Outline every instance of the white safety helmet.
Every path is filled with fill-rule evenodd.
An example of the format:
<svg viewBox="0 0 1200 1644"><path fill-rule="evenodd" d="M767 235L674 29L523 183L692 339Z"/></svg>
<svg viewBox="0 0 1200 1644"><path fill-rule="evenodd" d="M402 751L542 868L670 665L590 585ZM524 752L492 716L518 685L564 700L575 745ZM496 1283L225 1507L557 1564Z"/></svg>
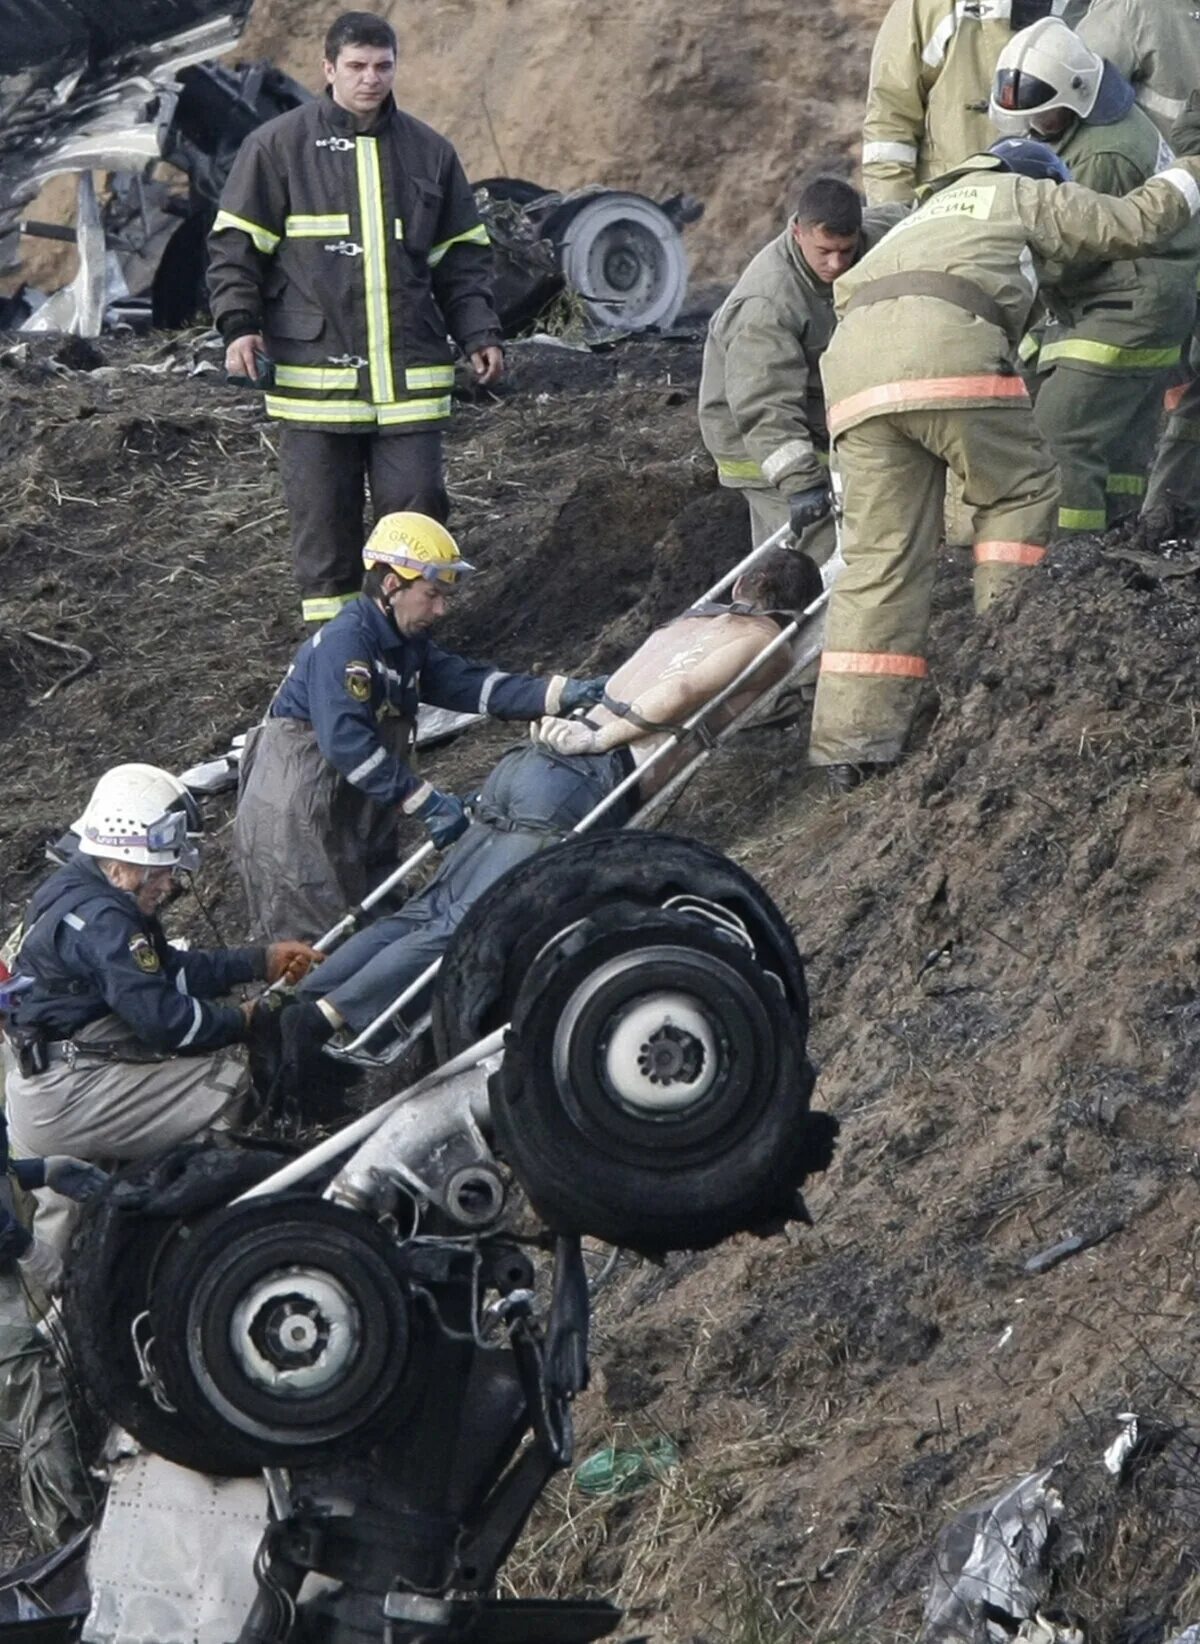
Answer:
<svg viewBox="0 0 1200 1644"><path fill-rule="evenodd" d="M1056 17L1046 17L1013 35L999 55L988 112L993 123L1003 135L1020 136L1029 132L1032 117L1056 109L1067 109L1082 120L1093 116L1105 77L1105 62L1070 28Z"/></svg>
<svg viewBox="0 0 1200 1644"><path fill-rule="evenodd" d="M128 763L113 767L99 779L80 818L73 825L83 854L151 867L168 866L193 871L199 866L199 851L193 842L203 830L197 803L183 784L169 772L148 764Z"/></svg>

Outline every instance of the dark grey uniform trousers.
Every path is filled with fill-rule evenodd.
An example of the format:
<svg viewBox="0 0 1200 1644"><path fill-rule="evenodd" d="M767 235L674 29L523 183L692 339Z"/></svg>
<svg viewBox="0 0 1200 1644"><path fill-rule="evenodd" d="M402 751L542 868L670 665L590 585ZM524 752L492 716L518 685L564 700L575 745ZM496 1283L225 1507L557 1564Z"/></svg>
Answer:
<svg viewBox="0 0 1200 1644"><path fill-rule="evenodd" d="M447 854L433 880L397 914L379 920L351 938L301 983L296 993L303 1001L326 997L355 1032L367 1026L444 951L469 907L510 868L562 839L603 798L614 790L632 766L626 749L602 755L561 756L533 743L505 754L486 781L477 810L477 819ZM596 831L620 828L632 813L631 795L618 801L596 824ZM425 1003L418 998L404 1013L413 1022Z"/></svg>
<svg viewBox="0 0 1200 1644"><path fill-rule="evenodd" d="M311 726L292 719L268 719L249 732L240 764L239 797L232 838L232 857L245 892L251 941L273 942L285 939L315 940L393 870L398 861L399 807L384 805L347 781L323 756ZM405 758L411 746L411 724L391 717L379 720L378 735L390 752Z"/></svg>
<svg viewBox="0 0 1200 1644"><path fill-rule="evenodd" d="M281 480L290 518L293 567L304 600L356 593L362 582L365 498L368 485L374 519L393 511L416 510L444 522L450 510L443 474L442 437L439 428L382 434L356 432L332 433L284 424L280 430Z"/></svg>

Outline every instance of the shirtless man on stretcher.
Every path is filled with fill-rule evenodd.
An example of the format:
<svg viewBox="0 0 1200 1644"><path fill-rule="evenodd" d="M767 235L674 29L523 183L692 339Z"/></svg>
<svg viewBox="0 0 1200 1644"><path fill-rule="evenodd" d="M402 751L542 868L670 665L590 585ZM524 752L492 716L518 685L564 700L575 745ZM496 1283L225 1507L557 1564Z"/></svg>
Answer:
<svg viewBox="0 0 1200 1644"><path fill-rule="evenodd" d="M312 1055L341 1027L360 1033L443 953L468 908L511 867L563 838L690 717L729 684L823 591L820 571L806 555L776 547L750 566L733 585L731 603L700 605L655 631L609 679L604 701L578 720L544 719L534 728L532 741L503 755L483 786L469 829L447 852L434 878L397 913L380 919L345 942L301 986L281 1022L285 1067L292 1073L312 1064ZM697 749L693 736L683 736L673 754L665 756L598 819L596 829L619 830ZM714 734L780 681L793 665L789 648L782 645L738 691L703 720L704 733Z"/></svg>

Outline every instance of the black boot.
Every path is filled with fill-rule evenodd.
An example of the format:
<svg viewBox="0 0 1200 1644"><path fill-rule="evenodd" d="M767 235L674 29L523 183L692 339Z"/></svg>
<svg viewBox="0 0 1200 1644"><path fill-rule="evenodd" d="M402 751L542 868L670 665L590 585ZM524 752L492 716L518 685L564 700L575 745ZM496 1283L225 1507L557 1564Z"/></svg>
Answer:
<svg viewBox="0 0 1200 1644"><path fill-rule="evenodd" d="M306 1124L331 1122L344 1112L343 1097L348 1085L354 1082L357 1070L347 1069L323 1055L323 1049L336 1030L315 1002L292 1002L281 1014L279 1033L281 1054L279 1073L273 1089L271 1106L280 1120Z"/></svg>
<svg viewBox="0 0 1200 1644"><path fill-rule="evenodd" d="M825 767L828 789L831 795L843 795L851 792L868 780L894 768L893 762L867 762L862 764L848 763L831 764Z"/></svg>

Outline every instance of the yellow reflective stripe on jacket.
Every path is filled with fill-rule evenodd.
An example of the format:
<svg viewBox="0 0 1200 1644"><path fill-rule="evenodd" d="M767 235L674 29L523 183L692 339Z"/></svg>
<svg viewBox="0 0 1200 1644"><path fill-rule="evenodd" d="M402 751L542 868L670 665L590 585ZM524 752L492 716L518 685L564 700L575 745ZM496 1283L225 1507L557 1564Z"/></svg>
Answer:
<svg viewBox="0 0 1200 1644"><path fill-rule="evenodd" d="M383 427L446 419L451 415L451 396L444 396L392 402L379 405L360 400L319 400L267 394L264 400L269 415L278 419L314 424L378 425Z"/></svg>
<svg viewBox="0 0 1200 1644"><path fill-rule="evenodd" d="M255 247L261 252L270 256L279 245L281 237L262 226L224 210L219 210L215 219L212 232L216 233L226 229L236 229L248 235Z"/></svg>
<svg viewBox="0 0 1200 1644"><path fill-rule="evenodd" d="M284 232L285 236L291 238L301 238L322 237L328 235L349 235L350 221L348 214L335 214L317 215L295 214L285 217Z"/></svg>
<svg viewBox="0 0 1200 1644"><path fill-rule="evenodd" d="M299 399L268 394L264 397L267 414L280 419L308 422L374 424L376 420L376 407L363 401L328 401Z"/></svg>
<svg viewBox="0 0 1200 1644"><path fill-rule="evenodd" d="M405 370L405 386L408 391L452 387L454 379L454 367L450 365L436 365L438 366L412 367Z"/></svg>
<svg viewBox="0 0 1200 1644"><path fill-rule="evenodd" d="M1179 363L1182 351L1180 346L1157 348L1130 348L1076 337L1049 344L1042 348L1039 364L1044 365L1060 360L1078 360L1115 369L1144 369L1166 367Z"/></svg>
<svg viewBox="0 0 1200 1644"><path fill-rule="evenodd" d="M1058 523L1060 528L1067 530L1093 531L1106 529L1107 515L1105 510L1078 509L1060 508L1058 512Z"/></svg>
<svg viewBox="0 0 1200 1644"><path fill-rule="evenodd" d="M1026 364L1037 356L1041 345L1038 336L1033 333L1026 333L1020 340L1017 350L1018 359Z"/></svg>
<svg viewBox="0 0 1200 1644"><path fill-rule="evenodd" d="M403 240L404 225L402 217L394 219L394 237L398 240Z"/></svg>
<svg viewBox="0 0 1200 1644"><path fill-rule="evenodd" d="M751 459L723 459L717 458L717 468L719 475L731 479L756 480L767 484L761 466ZM830 460L828 453L815 448L811 454L820 466L828 469Z"/></svg>
<svg viewBox="0 0 1200 1644"><path fill-rule="evenodd" d="M432 247L427 257L429 267L436 266L456 243L473 243L487 246L491 243L485 226L481 223Z"/></svg>
<svg viewBox="0 0 1200 1644"><path fill-rule="evenodd" d="M322 622L331 620L338 615L343 608L359 596L349 593L340 595L318 596L307 597L302 600L302 620L309 622Z"/></svg>
<svg viewBox="0 0 1200 1644"><path fill-rule="evenodd" d="M1143 496L1147 489L1147 480L1145 476L1138 474L1109 473L1106 480L1106 493L1112 495Z"/></svg>
<svg viewBox="0 0 1200 1644"><path fill-rule="evenodd" d="M383 193L377 139L359 136L356 143L356 163L362 238L369 364L372 398L378 406L395 399L392 367Z"/></svg>
<svg viewBox="0 0 1200 1644"><path fill-rule="evenodd" d="M358 372L352 367L308 366L277 364L275 370L275 384L280 387L305 389L316 392L336 392L340 390L355 391L358 386Z"/></svg>
<svg viewBox="0 0 1200 1644"><path fill-rule="evenodd" d="M726 461L718 460L717 465L719 475L732 479L741 479L762 481L763 477L761 469L758 463L751 459Z"/></svg>
<svg viewBox="0 0 1200 1644"><path fill-rule="evenodd" d="M451 414L451 399L448 395L444 397L395 402L374 407L381 427L448 418Z"/></svg>

